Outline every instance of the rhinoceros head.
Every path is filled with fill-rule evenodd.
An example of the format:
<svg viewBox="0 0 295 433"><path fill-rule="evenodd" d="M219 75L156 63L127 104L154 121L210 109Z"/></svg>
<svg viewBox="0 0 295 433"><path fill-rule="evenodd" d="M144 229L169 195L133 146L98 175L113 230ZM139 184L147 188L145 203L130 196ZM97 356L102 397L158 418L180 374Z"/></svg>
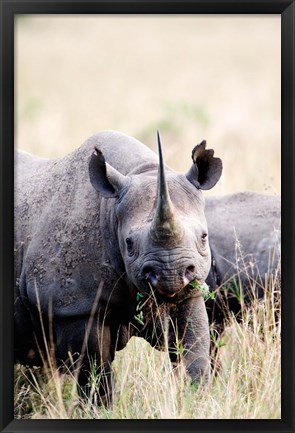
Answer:
<svg viewBox="0 0 295 433"><path fill-rule="evenodd" d="M151 286L159 295L172 298L192 281L204 282L210 268L210 252L208 242L207 226L204 213L204 201L201 190L212 188L220 178L222 170L222 163L220 159L213 156L214 150L206 150L206 142L203 141L193 149L192 154L193 164L186 174L177 173L164 167L160 137L158 132L159 164L148 164L145 170L135 171L129 176L125 176L106 163L102 153L97 149L90 160L89 171L92 184L105 198L116 197L115 210L117 225L117 240L128 278L139 291L148 293Z"/></svg>

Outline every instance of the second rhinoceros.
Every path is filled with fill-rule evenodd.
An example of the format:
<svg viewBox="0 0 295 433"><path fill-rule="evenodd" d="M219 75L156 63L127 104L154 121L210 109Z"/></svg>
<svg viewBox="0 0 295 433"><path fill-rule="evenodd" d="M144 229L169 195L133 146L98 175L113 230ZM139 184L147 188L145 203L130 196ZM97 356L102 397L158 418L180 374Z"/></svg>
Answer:
<svg viewBox="0 0 295 433"><path fill-rule="evenodd" d="M245 191L217 197L206 197L205 213L208 227L211 256L211 268L206 281L214 295L211 299L209 296L206 305L210 323L215 322L218 328L222 331L224 318L229 315L241 313L241 305L248 305L255 299L262 299L266 295L275 296L275 291L280 292L281 250L280 242L281 236L281 196L266 194L250 191Z"/></svg>

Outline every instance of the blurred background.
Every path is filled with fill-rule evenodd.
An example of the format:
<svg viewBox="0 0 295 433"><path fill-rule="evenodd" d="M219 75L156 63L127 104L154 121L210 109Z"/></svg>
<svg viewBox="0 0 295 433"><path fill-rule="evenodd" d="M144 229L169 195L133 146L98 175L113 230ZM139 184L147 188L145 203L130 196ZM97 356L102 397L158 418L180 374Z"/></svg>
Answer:
<svg viewBox="0 0 295 433"><path fill-rule="evenodd" d="M208 194L221 194L248 189L280 195L281 101L280 38L281 26L280 15L88 15L17 15L15 23L15 141L16 147L43 156L52 157L63 156L78 147L92 134L103 129L116 129L135 137L156 151L156 129L160 128L166 163L176 170L186 172L191 164L191 149L203 139L207 139L208 148L214 148L216 155L222 158L224 169L221 181Z"/></svg>

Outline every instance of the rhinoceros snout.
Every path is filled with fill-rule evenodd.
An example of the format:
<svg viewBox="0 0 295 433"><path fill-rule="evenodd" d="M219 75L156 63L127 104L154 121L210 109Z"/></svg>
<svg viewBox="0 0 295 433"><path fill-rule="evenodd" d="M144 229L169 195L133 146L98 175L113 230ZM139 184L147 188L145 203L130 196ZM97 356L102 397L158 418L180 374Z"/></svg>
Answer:
<svg viewBox="0 0 295 433"><path fill-rule="evenodd" d="M150 283L152 287L162 294L171 297L175 296L175 295L195 278L195 265L189 265L180 272L175 272L162 271L148 267L144 267L143 271L145 279Z"/></svg>

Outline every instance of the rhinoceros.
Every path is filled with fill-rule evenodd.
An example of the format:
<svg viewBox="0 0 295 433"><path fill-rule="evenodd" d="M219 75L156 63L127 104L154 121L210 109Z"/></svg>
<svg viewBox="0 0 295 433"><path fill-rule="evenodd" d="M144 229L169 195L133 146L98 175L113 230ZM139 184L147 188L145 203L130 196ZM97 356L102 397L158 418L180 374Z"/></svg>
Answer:
<svg viewBox="0 0 295 433"><path fill-rule="evenodd" d="M215 296L207 298L206 306L210 323L215 323L218 329L222 331L224 319L228 314L234 313L238 316L241 309L241 304L248 305L254 298L262 299L267 291L280 290L280 266L281 250L280 245L281 223L281 199L279 195L272 195L247 191L217 197L206 197L205 214L208 228L211 257L211 267L206 282Z"/></svg>
<svg viewBox="0 0 295 433"><path fill-rule="evenodd" d="M172 364L182 362L194 382L207 383L209 375L209 324L202 290L211 265L210 252L202 191L212 188L221 177L222 163L212 149L207 150L204 140L192 150L193 163L185 174L178 173L164 165L159 134L158 139L159 157L138 140L116 131L103 131L92 136L79 148L63 158L50 160L19 152L16 161L15 196L15 358L25 364L41 365L46 353L46 340L53 344L55 357L62 363L70 362L77 366L80 389L89 394L89 376L94 364L100 377L98 396L104 401L111 397L113 377L111 365L116 351L124 348L131 336L141 336L158 349L168 348Z"/></svg>

